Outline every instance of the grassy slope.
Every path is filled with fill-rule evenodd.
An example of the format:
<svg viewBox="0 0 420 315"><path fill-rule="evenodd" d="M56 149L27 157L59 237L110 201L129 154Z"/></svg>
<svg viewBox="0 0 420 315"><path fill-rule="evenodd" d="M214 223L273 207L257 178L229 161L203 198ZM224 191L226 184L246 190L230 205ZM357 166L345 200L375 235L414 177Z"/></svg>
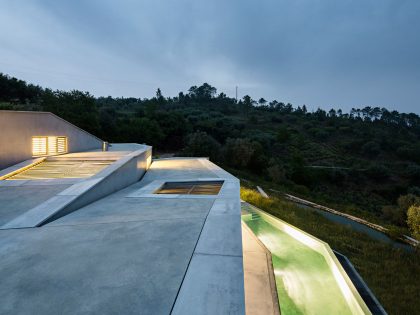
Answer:
<svg viewBox="0 0 420 315"><path fill-rule="evenodd" d="M361 206L356 206L353 204L349 204L346 200L342 198L343 191L339 188L335 188L337 198L332 197L334 189L330 188L330 193L328 198L323 198L323 196L312 192L308 192L305 188L302 189L298 186L291 186L286 183L283 185L276 184L269 181L265 180L258 176L253 175L248 172L240 171L229 168L225 168L231 173L242 180L242 181L246 186L253 187L259 185L264 188L269 195L281 195L270 190L273 189L285 193L289 193L294 195L322 205L327 206L342 212L354 215L374 223L388 227L395 227L372 211L366 210ZM400 233L408 233L408 230L400 227ZM369 201L374 200L371 195ZM362 200L363 196L360 197Z"/></svg>

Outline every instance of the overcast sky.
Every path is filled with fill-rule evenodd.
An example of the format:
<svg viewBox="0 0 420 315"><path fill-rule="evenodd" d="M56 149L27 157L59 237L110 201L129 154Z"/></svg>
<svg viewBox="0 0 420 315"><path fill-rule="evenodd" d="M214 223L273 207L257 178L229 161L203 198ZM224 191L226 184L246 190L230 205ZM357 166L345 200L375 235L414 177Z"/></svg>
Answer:
<svg viewBox="0 0 420 315"><path fill-rule="evenodd" d="M151 97L159 86L165 96L174 96L192 86L207 82L228 95L235 96L235 86L239 85L239 97L248 94L255 99L262 97L299 105L306 104L310 109L335 107L348 110L352 107L381 106L405 112L420 112L420 0L198 0L59 0L0 0L0 71L35 84L56 89L78 89L91 92L96 96L118 96Z"/></svg>

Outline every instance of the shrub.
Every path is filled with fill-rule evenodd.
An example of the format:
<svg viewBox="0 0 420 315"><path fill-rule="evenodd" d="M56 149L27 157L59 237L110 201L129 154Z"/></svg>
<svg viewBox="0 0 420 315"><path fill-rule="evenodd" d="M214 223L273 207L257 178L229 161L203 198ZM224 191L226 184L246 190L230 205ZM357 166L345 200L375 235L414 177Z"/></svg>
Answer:
<svg viewBox="0 0 420 315"><path fill-rule="evenodd" d="M418 144L413 145L411 144L407 144L398 148L397 151L398 156L407 160L413 161L417 163L420 163L420 145Z"/></svg>
<svg viewBox="0 0 420 315"><path fill-rule="evenodd" d="M377 142L373 141L369 141L363 145L361 149L362 153L363 154L368 157L376 157L380 152L380 146Z"/></svg>
<svg viewBox="0 0 420 315"><path fill-rule="evenodd" d="M229 138L226 142L224 149L224 155L226 163L231 166L237 168L244 168L250 165L252 160L255 160L259 158L255 153L262 154L262 148L260 144L247 138L239 138L235 139Z"/></svg>
<svg viewBox="0 0 420 315"><path fill-rule="evenodd" d="M272 199L262 197L259 193L254 190L241 187L240 194L241 199L263 209L266 209L272 207L274 203Z"/></svg>
<svg viewBox="0 0 420 315"><path fill-rule="evenodd" d="M275 183L280 183L284 181L286 177L285 176L285 171L284 167L277 164L276 164L267 168L267 172L270 179Z"/></svg>
<svg viewBox="0 0 420 315"><path fill-rule="evenodd" d="M221 146L213 137L204 132L199 131L194 133L187 136L186 141L186 146L184 150L184 154L188 156L200 156L209 157L211 161L216 161L220 160Z"/></svg>
<svg viewBox="0 0 420 315"><path fill-rule="evenodd" d="M377 164L379 165L374 165L368 168L366 172L369 177L375 180L381 180L385 179L389 177L390 173L389 169L383 165Z"/></svg>
<svg viewBox="0 0 420 315"><path fill-rule="evenodd" d="M413 205L420 206L420 197L417 196L412 194L408 194L406 195L400 196L397 201L398 206L401 210L406 211Z"/></svg>
<svg viewBox="0 0 420 315"><path fill-rule="evenodd" d="M277 136L277 141L281 143L284 143L288 141L290 137L289 131L284 127L282 127L278 129Z"/></svg>
<svg viewBox="0 0 420 315"><path fill-rule="evenodd" d="M409 227L413 237L419 240L420 240L420 206L417 206L413 205L408 209L407 216L407 224Z"/></svg>

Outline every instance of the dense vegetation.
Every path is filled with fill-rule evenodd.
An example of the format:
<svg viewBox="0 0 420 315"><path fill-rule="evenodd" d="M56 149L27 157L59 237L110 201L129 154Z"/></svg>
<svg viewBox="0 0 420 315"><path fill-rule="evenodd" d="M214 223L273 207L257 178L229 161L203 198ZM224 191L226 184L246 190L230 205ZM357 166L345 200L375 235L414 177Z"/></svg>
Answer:
<svg viewBox="0 0 420 315"><path fill-rule="evenodd" d="M241 188L241 198L275 216L313 235L326 242L334 249L347 256L351 261L385 309L390 314L418 314L420 309L420 301L418 297L418 276L420 272L420 250L410 252L403 249L394 247L386 243L376 241L362 233L351 229L347 226L335 223L327 219L318 213L307 208L303 208L277 197L264 198L253 189Z"/></svg>
<svg viewBox="0 0 420 315"><path fill-rule="evenodd" d="M238 101L229 97L207 84L191 87L187 93L180 92L177 97L164 97L158 88L155 97L149 99L131 98L94 97L87 92L73 91L54 91L29 84L23 81L0 74L0 109L35 110L50 111L110 142L135 142L152 144L156 153L170 152L193 156L207 156L244 179L256 177L271 188L292 193L397 229L408 234L407 211L411 205L420 205L420 117L415 114L406 114L377 107L366 107L345 113L341 109L336 110L308 112L305 105L296 107L273 100L268 102L262 98L257 102L247 95Z"/></svg>

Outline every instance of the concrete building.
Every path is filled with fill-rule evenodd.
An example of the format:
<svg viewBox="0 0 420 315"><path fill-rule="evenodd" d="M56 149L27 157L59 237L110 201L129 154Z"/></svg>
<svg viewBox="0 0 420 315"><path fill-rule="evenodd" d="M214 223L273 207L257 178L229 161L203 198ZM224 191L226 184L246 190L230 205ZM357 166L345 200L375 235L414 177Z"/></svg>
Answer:
<svg viewBox="0 0 420 315"><path fill-rule="evenodd" d="M247 205L241 206L239 180L205 158L176 158L152 160L152 148L146 145L134 144L112 144L108 146L101 140L50 113L0 111L0 264L0 314L245 314L279 314L296 306L306 313L320 314L327 309L366 315L370 312L328 245L283 222ZM315 261L319 271L313 274L306 264ZM291 296L308 304L294 306ZM289 271L285 288L281 285Z"/></svg>
<svg viewBox="0 0 420 315"><path fill-rule="evenodd" d="M0 137L0 211L0 314L243 314L245 310L239 184L237 179L206 159L200 158L181 158L151 161L151 147L137 144L111 144L108 151L102 151L103 141L49 113L33 113L0 111L0 121L3 131ZM33 142L36 137L46 137L43 145L48 146L51 137L66 137L67 149L63 152L36 147Z"/></svg>

